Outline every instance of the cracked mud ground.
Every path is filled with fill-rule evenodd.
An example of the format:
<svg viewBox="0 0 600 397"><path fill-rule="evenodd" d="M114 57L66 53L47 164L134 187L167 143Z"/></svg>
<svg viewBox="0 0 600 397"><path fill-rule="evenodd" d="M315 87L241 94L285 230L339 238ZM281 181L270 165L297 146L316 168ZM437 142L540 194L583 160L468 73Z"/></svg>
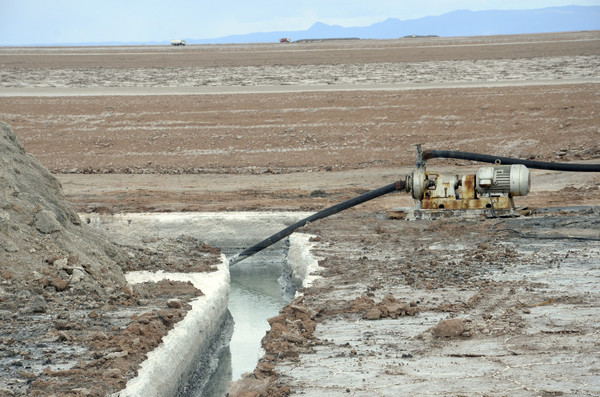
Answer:
<svg viewBox="0 0 600 397"><path fill-rule="evenodd" d="M413 144L424 143L426 148L460 150L549 161L599 162L600 106L597 60L600 55L599 32L500 37L367 41L287 46L270 45L222 47L189 46L174 54L171 48L140 49L105 48L100 55L86 56L86 49L1 49L0 119L10 124L24 147L61 181L67 198L79 212L317 210L395 181L408 173L415 161ZM529 217L502 221L481 219L406 222L384 219L385 209L413 204L405 195L392 194L307 227L302 231L315 235L313 251L320 259L322 278L271 322L273 333L265 339L266 355L246 384L245 393L323 395L472 394L491 395L596 395L600 392L597 316L599 245L597 240L600 175L532 171L532 192L516 204L537 209ZM1 347L20 386L27 387L44 376L42 367L19 369L34 362L9 339ZM435 160L427 167L445 172L468 173L478 166L468 162ZM44 241L37 239L18 252L35 251L43 262ZM74 387L64 395L103 395L99 389ZM261 92L265 86L293 86L303 87L300 91ZM45 314L51 325L70 321L58 317L65 309ZM40 291L30 286L20 299L34 298ZM243 87L238 94L217 91L225 86ZM330 89L312 90L313 85L326 83ZM123 373L105 372L122 382ZM2 302L18 302L10 292ZM68 338L57 342L64 348L71 346ZM567 211L545 209L584 206ZM57 270L68 279L68 266ZM32 314L32 320L41 322L46 317ZM95 95L85 94L88 87L96 87ZM3 288L12 281L3 273ZM179 87L198 90L176 92ZM101 304L96 313L105 317Z"/></svg>

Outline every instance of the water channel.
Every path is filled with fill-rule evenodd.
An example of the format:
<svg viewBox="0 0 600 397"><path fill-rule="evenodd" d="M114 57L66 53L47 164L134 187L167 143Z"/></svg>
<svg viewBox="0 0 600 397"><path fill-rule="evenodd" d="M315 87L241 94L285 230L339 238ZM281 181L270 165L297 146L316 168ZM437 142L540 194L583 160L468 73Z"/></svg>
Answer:
<svg viewBox="0 0 600 397"><path fill-rule="evenodd" d="M228 345L220 356L219 366L204 389L196 392L193 397L208 397L225 395L229 382L241 378L245 373L253 371L259 359L263 354L261 341L269 327L267 319L277 315L280 309L291 300L290 289L285 287L288 282L284 276L285 246L280 246L264 255L260 255L256 258L251 258L230 268L231 280L231 288L228 307L233 319L233 333Z"/></svg>
<svg viewBox="0 0 600 397"><path fill-rule="evenodd" d="M200 363L186 386L184 396L208 397L225 395L230 381L239 379L244 373L252 372L263 353L261 341L269 327L267 319L278 314L280 309L292 299L295 293L286 265L287 243L285 239L264 251L235 265L230 268L230 291L228 308L233 321L227 321L220 337L215 340L212 357L207 361ZM129 242L138 244L147 237L175 238L181 235L192 236L220 249L229 257L308 215L303 213L237 213L215 214L140 214L116 215L109 219L105 218L98 222L105 231L119 235L127 236ZM207 372L213 372L212 376L206 380Z"/></svg>

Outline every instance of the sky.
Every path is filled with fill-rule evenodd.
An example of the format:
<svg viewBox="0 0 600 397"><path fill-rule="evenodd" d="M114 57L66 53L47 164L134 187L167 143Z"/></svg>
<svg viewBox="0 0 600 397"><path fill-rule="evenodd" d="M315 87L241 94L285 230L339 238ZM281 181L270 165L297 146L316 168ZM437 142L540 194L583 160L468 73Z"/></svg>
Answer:
<svg viewBox="0 0 600 397"><path fill-rule="evenodd" d="M182 38L204 39L259 32L306 30L316 22L346 26L367 26L391 17L403 20L439 15L459 9L465 9L473 11L488 10L529 9L571 5L600 6L600 0L463 0L459 2L455 0L300 0L296 1L274 0L117 0L0 0L0 46L69 43L134 42L147 43Z"/></svg>

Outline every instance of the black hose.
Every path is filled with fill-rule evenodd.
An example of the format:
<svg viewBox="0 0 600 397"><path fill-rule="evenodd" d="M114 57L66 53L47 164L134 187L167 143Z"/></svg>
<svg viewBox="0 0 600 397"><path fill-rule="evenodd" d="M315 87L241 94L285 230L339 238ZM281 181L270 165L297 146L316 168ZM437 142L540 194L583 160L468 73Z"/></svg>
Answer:
<svg viewBox="0 0 600 397"><path fill-rule="evenodd" d="M439 150L426 150L422 152L424 161L435 158L449 158L466 160L470 160L489 163L498 163L508 165L517 164L521 164L533 169L541 169L558 171L579 172L600 172L600 164L582 164L560 163L546 162L520 159L466 152Z"/></svg>
<svg viewBox="0 0 600 397"><path fill-rule="evenodd" d="M297 229L311 222L324 218L365 202L397 190L404 190L407 182L401 180L369 192L362 195L346 201L327 208L318 212L295 223L251 247L246 249L232 257L229 262L230 266L235 264L259 252L293 233Z"/></svg>

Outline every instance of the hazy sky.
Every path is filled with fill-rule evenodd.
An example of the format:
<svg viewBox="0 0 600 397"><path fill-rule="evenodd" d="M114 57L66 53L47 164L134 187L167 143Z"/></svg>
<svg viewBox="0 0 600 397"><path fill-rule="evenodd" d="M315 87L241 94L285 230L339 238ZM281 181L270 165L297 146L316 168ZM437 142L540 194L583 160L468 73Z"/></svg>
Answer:
<svg viewBox="0 0 600 397"><path fill-rule="evenodd" d="M530 9L570 5L600 5L600 0L424 0L261 0L255 1L239 0L27 0L0 0L0 45L15 45L114 41L134 42L168 41L174 38L191 38L202 39L257 32L306 30L316 22L349 26L364 26L393 17L403 20L443 14L457 9L480 10L505 9Z"/></svg>

